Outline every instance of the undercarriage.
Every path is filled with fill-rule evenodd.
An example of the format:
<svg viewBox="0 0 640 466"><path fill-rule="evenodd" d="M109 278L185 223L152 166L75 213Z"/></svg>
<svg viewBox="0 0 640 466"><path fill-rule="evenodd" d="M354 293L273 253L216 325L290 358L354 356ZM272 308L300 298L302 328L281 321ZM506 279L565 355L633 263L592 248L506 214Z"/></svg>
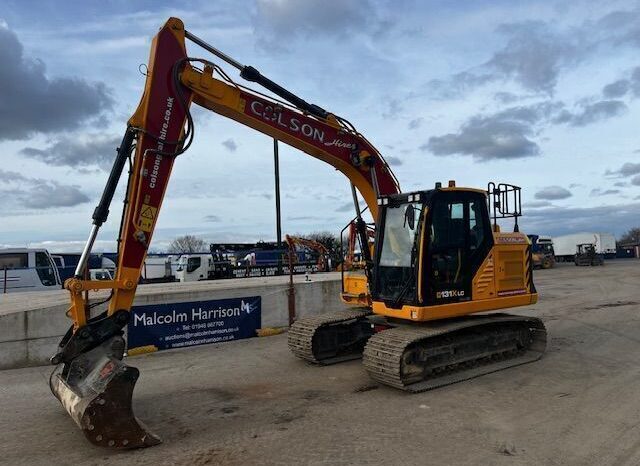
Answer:
<svg viewBox="0 0 640 466"><path fill-rule="evenodd" d="M318 364L332 364L362 357L364 367L372 379L385 385L411 392L420 392L451 384L500 370L538 360L546 349L546 330L541 320L533 317L498 314L473 316L422 323L407 323L381 319L366 309L360 309L299 319L289 330L289 347L295 355L307 361Z"/></svg>

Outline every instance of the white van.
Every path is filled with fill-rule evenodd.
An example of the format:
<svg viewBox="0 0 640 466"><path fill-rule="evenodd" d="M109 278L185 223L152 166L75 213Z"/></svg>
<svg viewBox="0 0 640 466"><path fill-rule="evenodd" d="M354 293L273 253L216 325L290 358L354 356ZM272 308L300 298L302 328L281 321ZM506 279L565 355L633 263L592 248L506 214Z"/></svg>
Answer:
<svg viewBox="0 0 640 466"><path fill-rule="evenodd" d="M48 290L61 288L61 283L56 266L51 256L46 249L14 248L10 249L0 249L0 293L44 290Z"/></svg>

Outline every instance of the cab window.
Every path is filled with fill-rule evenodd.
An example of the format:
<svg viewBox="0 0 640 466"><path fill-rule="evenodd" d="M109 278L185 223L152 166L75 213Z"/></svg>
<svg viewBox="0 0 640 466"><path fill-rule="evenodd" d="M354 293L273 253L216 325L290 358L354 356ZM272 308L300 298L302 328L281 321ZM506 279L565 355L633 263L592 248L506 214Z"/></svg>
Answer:
<svg viewBox="0 0 640 466"><path fill-rule="evenodd" d="M47 254L43 252L36 252L35 255L36 267L37 273L41 281L44 286L52 286L57 284L55 272Z"/></svg>
<svg viewBox="0 0 640 466"><path fill-rule="evenodd" d="M28 267L28 253L7 253L3 254L0 254L0 270L5 268L9 269L26 268Z"/></svg>
<svg viewBox="0 0 640 466"><path fill-rule="evenodd" d="M201 258L199 257L192 257L188 259L187 266L187 273L192 273L198 269L201 265Z"/></svg>

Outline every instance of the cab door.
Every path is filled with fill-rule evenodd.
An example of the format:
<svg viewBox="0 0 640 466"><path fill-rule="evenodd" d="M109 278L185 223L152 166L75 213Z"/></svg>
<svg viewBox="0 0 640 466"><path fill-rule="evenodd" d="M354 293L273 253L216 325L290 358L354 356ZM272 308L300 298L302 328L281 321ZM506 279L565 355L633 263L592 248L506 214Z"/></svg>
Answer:
<svg viewBox="0 0 640 466"><path fill-rule="evenodd" d="M428 305L443 304L470 300L472 280L482 262L490 250L493 241L489 222L485 196L481 193L458 191L440 192L434 196L430 210L429 227L426 232L427 248L425 269L427 273L423 277L423 289L429 290L425 297Z"/></svg>

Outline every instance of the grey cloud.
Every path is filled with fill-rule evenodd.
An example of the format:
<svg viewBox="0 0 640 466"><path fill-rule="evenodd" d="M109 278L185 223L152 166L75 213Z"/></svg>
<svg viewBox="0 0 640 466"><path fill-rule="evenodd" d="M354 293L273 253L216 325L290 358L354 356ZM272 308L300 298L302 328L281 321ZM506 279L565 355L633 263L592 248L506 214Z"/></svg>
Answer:
<svg viewBox="0 0 640 466"><path fill-rule="evenodd" d="M617 189L612 189L602 190L599 188L595 188L591 190L590 195L593 196L603 196L615 194L619 194L621 191Z"/></svg>
<svg viewBox="0 0 640 466"><path fill-rule="evenodd" d="M547 201L531 201L525 203L525 207L530 208L538 208L550 206L552 205L551 202Z"/></svg>
<svg viewBox="0 0 640 466"><path fill-rule="evenodd" d="M0 24L0 87L2 94L0 101L0 140L16 140L25 139L35 132L47 133L77 128L89 119L98 118L103 112L112 108L113 100L107 87L102 83L90 83L80 78L52 77L47 76L45 64L40 60L30 59L24 56L23 48L15 33Z"/></svg>
<svg viewBox="0 0 640 466"><path fill-rule="evenodd" d="M421 150L429 150L435 155L441 156L455 154L471 155L480 161L485 161L493 159L513 159L539 155L540 149L537 143L529 138L535 133L533 125L548 117L553 113L562 108L563 104L558 102L543 102L534 105L512 107L491 115L477 115L472 117L463 124L458 132L430 138L427 144L421 146Z"/></svg>
<svg viewBox="0 0 640 466"><path fill-rule="evenodd" d="M637 220L640 216L640 202L631 204L609 205L585 208L556 207L533 210L526 213L522 220L522 230L540 232L544 234L557 235L582 231L600 231L609 232L619 235L633 227L637 227Z"/></svg>
<svg viewBox="0 0 640 466"><path fill-rule="evenodd" d="M408 128L412 130L417 129L421 126L424 120L422 117L418 117L420 118L416 118L410 121L408 125Z"/></svg>
<svg viewBox="0 0 640 466"><path fill-rule="evenodd" d="M640 7L626 11L617 11L603 17L598 21L587 21L575 27L561 29L554 24L540 21L530 21L502 24L496 30L506 38L506 44L496 51L490 59L479 65L451 76L449 79L432 81L430 85L437 94L444 97L458 96L467 89L471 89L489 82L513 80L525 88L537 92L553 93L562 71L571 68L580 63L596 52L605 50L618 52L620 44L636 47L640 47ZM620 97L624 84L620 83L607 89L607 98ZM499 93L494 96L497 100L506 99L503 103L508 103L512 96L507 93ZM640 84L638 84L636 95L640 95Z"/></svg>
<svg viewBox="0 0 640 466"><path fill-rule="evenodd" d="M382 117L386 119L391 119L396 117L403 111L403 107L399 99L392 98L386 102L386 110L383 110Z"/></svg>
<svg viewBox="0 0 640 466"><path fill-rule="evenodd" d="M289 221L296 221L313 220L317 220L321 218L322 217L306 216L294 216L290 217L287 217L286 220Z"/></svg>
<svg viewBox="0 0 640 466"><path fill-rule="evenodd" d="M636 67L628 73L629 79L625 78L619 79L603 87L602 93L607 98L620 98L625 96L630 93L631 93L633 97L640 97L640 67Z"/></svg>
<svg viewBox="0 0 640 466"><path fill-rule="evenodd" d="M568 198L572 196L572 193L566 189L559 186L548 186L535 193L535 198L542 200L559 200Z"/></svg>
<svg viewBox="0 0 640 466"><path fill-rule="evenodd" d="M566 123L575 126L584 126L619 114L626 110L626 105L619 101L602 101L594 103L583 103L581 110L575 113L566 110L563 102L550 100L529 105L513 106L493 114L473 116L463 123L458 132L430 138L420 149L430 151L435 155L465 154L473 156L481 161L496 159L512 159L539 155L540 149L538 145L532 138L539 133L540 126L545 123Z"/></svg>
<svg viewBox="0 0 640 466"><path fill-rule="evenodd" d="M292 0L258 0L256 6L256 13L254 17L254 24L257 31L271 41L279 37L289 38L293 36L328 36L336 38L343 38L358 31L366 31L377 35L383 23L378 19L374 6L367 0L343 0L339 1L309 0L304 1ZM283 44L275 44L281 48Z"/></svg>
<svg viewBox="0 0 640 466"><path fill-rule="evenodd" d="M577 63L587 54L587 47L581 41L580 34L564 34L556 31L544 22L538 21L526 21L526 22L502 24L496 30L506 38L506 44L487 61L475 68L455 74L449 80L432 82L431 87L441 94L458 95L465 91L493 81L512 79L525 88L537 92L552 93L561 70ZM513 101L514 95L507 93L498 93L493 97L504 102Z"/></svg>
<svg viewBox="0 0 640 466"><path fill-rule="evenodd" d="M636 186L640 186L640 175L637 175L631 179L631 184L635 185Z"/></svg>
<svg viewBox="0 0 640 466"><path fill-rule="evenodd" d="M623 96L629 91L630 87L630 82L625 79L621 79L616 81L605 86L602 90L603 95L607 98L618 98Z"/></svg>
<svg viewBox="0 0 640 466"><path fill-rule="evenodd" d="M614 186L619 187L626 187L627 185L627 183L623 182L618 182L614 183Z"/></svg>
<svg viewBox="0 0 640 466"><path fill-rule="evenodd" d="M336 209L334 210L337 212L349 212L354 210L354 203L352 202L350 203L348 203L344 204Z"/></svg>
<svg viewBox="0 0 640 466"><path fill-rule="evenodd" d="M617 100L604 100L598 102L584 105L581 111L574 113L565 110L558 115L554 120L555 123L567 123L573 126L580 127L623 114L628 108L624 102Z"/></svg>
<svg viewBox="0 0 640 466"><path fill-rule="evenodd" d="M635 97L640 97L640 66L634 69L631 76L631 88L633 93Z"/></svg>
<svg viewBox="0 0 640 466"><path fill-rule="evenodd" d="M65 185L52 180L47 180L27 177L19 173L8 171L0 170L0 181L5 187L0 189L0 195L5 201L4 205L8 206L14 203L23 207L34 209L45 209L59 207L70 207L85 203L90 201L89 197L81 191L79 187L74 185Z"/></svg>
<svg viewBox="0 0 640 466"><path fill-rule="evenodd" d="M622 11L615 11L608 14L602 18L597 22L597 26L608 33L607 39L611 41L615 44L625 44L640 47L640 7L636 7L635 9Z"/></svg>
<svg viewBox="0 0 640 466"><path fill-rule="evenodd" d="M619 175L623 177L628 177L636 174L640 174L640 163L635 163L627 162L622 165L619 169L614 171L608 170L605 173L605 175Z"/></svg>
<svg viewBox="0 0 640 466"><path fill-rule="evenodd" d="M498 31L507 37L507 43L503 49L497 52L484 66L497 72L498 76L505 78L512 78L526 88L536 91L552 92L556 84L560 70L578 62L586 52L578 37L568 35L564 36L551 29L547 24L537 21L528 21L523 23L505 24L499 27Z"/></svg>
<svg viewBox="0 0 640 466"><path fill-rule="evenodd" d="M66 137L61 138L43 149L31 147L27 147L21 150L20 154L30 157L52 166L68 166L74 168L96 165L105 170L109 170L116 155L116 149L121 141L121 137L111 136L103 136L95 134L90 134L87 140L83 141Z"/></svg>
<svg viewBox="0 0 640 466"><path fill-rule="evenodd" d="M386 156L385 159L389 165L395 166L399 166L403 163L401 159L397 157L393 156Z"/></svg>
<svg viewBox="0 0 640 466"><path fill-rule="evenodd" d="M494 100L498 101L499 103L506 104L510 104L520 99L518 95L508 92L498 92L494 94Z"/></svg>
<svg viewBox="0 0 640 466"><path fill-rule="evenodd" d="M229 150L229 151L234 152L236 151L238 146L236 142L232 139L231 138L222 142L222 145Z"/></svg>
<svg viewBox="0 0 640 466"><path fill-rule="evenodd" d="M45 209L57 207L70 207L85 203L90 201L89 197L85 194L81 192L77 186L66 185L62 185L52 181L47 184L36 185L27 195L23 197L23 203L26 207L36 209Z"/></svg>
<svg viewBox="0 0 640 466"><path fill-rule="evenodd" d="M215 215L208 215L203 218L203 220L206 222L216 223L221 222L221 220L219 216Z"/></svg>

